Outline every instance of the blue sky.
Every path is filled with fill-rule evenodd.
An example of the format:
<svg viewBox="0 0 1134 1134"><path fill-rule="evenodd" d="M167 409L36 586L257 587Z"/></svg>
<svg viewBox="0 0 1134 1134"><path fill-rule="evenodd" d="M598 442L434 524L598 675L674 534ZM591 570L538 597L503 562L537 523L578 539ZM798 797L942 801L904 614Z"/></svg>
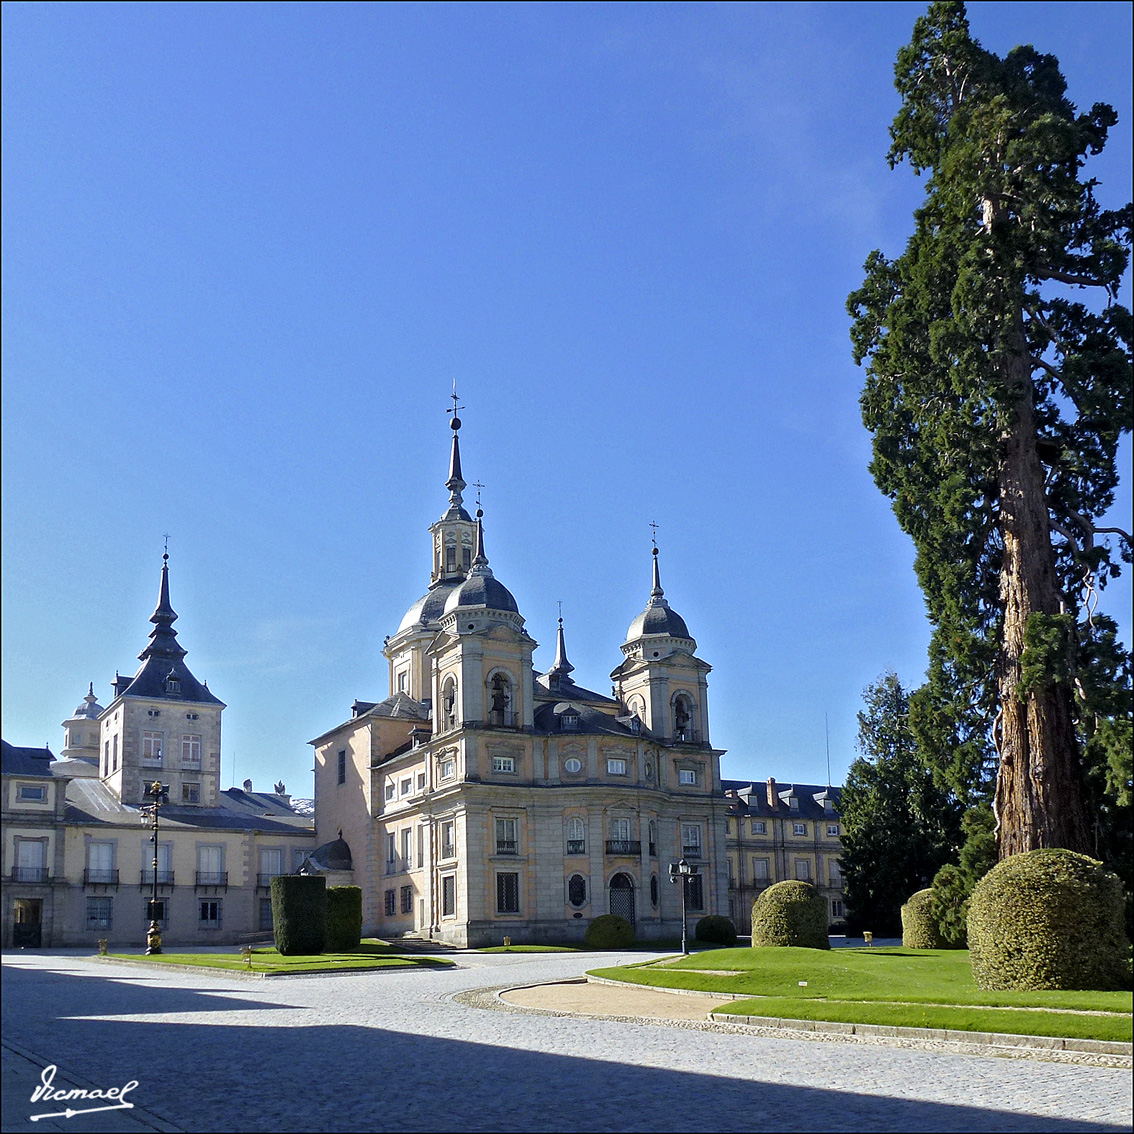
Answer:
<svg viewBox="0 0 1134 1134"><path fill-rule="evenodd" d="M911 172L886 167L894 59L924 4L320 5L5 4L4 15L3 737L59 749L60 726L92 681L105 705L113 672L134 673L156 597L163 533L170 533L172 596L189 665L225 702L223 782L284 780L295 795L310 795L311 739L348 716L351 701L386 694L383 640L429 583L428 527L445 503L447 394L458 382L466 479L483 481L487 550L550 664L559 599L579 683L606 691L627 626L649 597L650 521L657 521L664 588L709 660L712 731L727 776L825 782L825 715L836 783L851 760L863 686L891 667L910 685L921 680L929 631L907 541L871 480L844 304L869 250L901 251L921 192ZM1116 3L972 3L973 33L998 53L1024 41L1059 55L1075 103L1112 102L1121 119L1092 170L1108 207L1131 199L1131 6ZM1130 585L1125 579L1104 595L1130 641ZM1117 510L1130 515L1129 475Z"/></svg>

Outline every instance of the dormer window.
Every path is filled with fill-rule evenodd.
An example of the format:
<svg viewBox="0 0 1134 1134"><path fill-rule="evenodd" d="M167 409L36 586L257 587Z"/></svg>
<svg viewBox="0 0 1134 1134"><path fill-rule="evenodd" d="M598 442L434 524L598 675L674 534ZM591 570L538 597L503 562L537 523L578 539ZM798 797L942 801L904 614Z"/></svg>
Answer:
<svg viewBox="0 0 1134 1134"><path fill-rule="evenodd" d="M633 735L641 735L641 721L638 716L634 715L630 720L629 725L630 730Z"/></svg>
<svg viewBox="0 0 1134 1134"><path fill-rule="evenodd" d="M577 713L573 712L565 712L560 717L560 728L564 731L577 731L579 727L579 717Z"/></svg>
<svg viewBox="0 0 1134 1134"><path fill-rule="evenodd" d="M180 681L178 677L171 673L167 678L165 684L167 694L168 693L180 693Z"/></svg>

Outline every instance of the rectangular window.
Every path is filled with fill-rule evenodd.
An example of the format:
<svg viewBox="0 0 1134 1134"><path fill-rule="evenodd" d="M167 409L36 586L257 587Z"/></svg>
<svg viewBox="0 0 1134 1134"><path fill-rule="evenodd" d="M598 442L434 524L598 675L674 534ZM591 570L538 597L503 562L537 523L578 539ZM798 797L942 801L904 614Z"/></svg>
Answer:
<svg viewBox="0 0 1134 1134"><path fill-rule="evenodd" d="M46 864L46 855L47 843L45 839L26 839L15 837L16 863L14 870L13 881L24 883L41 883L48 881L48 870Z"/></svg>
<svg viewBox="0 0 1134 1134"><path fill-rule="evenodd" d="M200 783L188 782L182 782L182 803L189 804L199 804L201 801L200 788Z"/></svg>
<svg viewBox="0 0 1134 1134"><path fill-rule="evenodd" d="M504 914L516 914L520 913L519 888L519 873L497 873L497 913Z"/></svg>
<svg viewBox="0 0 1134 1134"><path fill-rule="evenodd" d="M679 772L679 783L683 785L688 785L695 786L697 783L697 774L695 770L687 769L681 769Z"/></svg>
<svg viewBox="0 0 1134 1134"><path fill-rule="evenodd" d="M844 904L842 900L836 899L831 899L831 913L833 918L841 920L844 916Z"/></svg>
<svg viewBox="0 0 1134 1134"><path fill-rule="evenodd" d="M261 931L271 931L273 927L272 903L270 898L261 898L259 902L259 927Z"/></svg>
<svg viewBox="0 0 1134 1134"><path fill-rule="evenodd" d="M346 783L346 750L340 750L337 754L337 783L341 785Z"/></svg>
<svg viewBox="0 0 1134 1134"><path fill-rule="evenodd" d="M283 848L265 848L260 850L259 857L258 886L270 886L272 878L283 874Z"/></svg>
<svg viewBox="0 0 1134 1134"><path fill-rule="evenodd" d="M408 870L412 865L412 852L413 828L404 828L401 833L401 866L403 870Z"/></svg>
<svg viewBox="0 0 1134 1134"><path fill-rule="evenodd" d="M689 909L695 911L702 911L704 907L704 898L703 875L695 874L689 877L687 884L687 900Z"/></svg>
<svg viewBox="0 0 1134 1134"><path fill-rule="evenodd" d="M47 789L46 785L39 785L19 784L17 788L17 797L20 801L46 803L47 801Z"/></svg>
<svg viewBox="0 0 1134 1134"><path fill-rule="evenodd" d="M384 799L386 803L394 800L396 796L396 785L393 781L389 781L385 784L384 791Z"/></svg>
<svg viewBox="0 0 1134 1134"><path fill-rule="evenodd" d="M396 891L393 889L387 889L384 894L384 912L386 916L394 916L396 912Z"/></svg>
<svg viewBox="0 0 1134 1134"><path fill-rule="evenodd" d="M416 864L419 869L424 867L426 835L426 828L420 825L417 829L417 847Z"/></svg>
<svg viewBox="0 0 1134 1134"><path fill-rule="evenodd" d="M806 836L807 832L807 825L804 823L793 823L793 834L796 836Z"/></svg>
<svg viewBox="0 0 1134 1134"><path fill-rule="evenodd" d="M417 776L417 789L419 792L425 790L427 785L427 778L425 772L419 772Z"/></svg>
<svg viewBox="0 0 1134 1134"><path fill-rule="evenodd" d="M762 820L752 820L751 826L753 835L762 835L766 834L766 822Z"/></svg>
<svg viewBox="0 0 1134 1134"><path fill-rule="evenodd" d="M443 822L441 826L441 854L442 858L451 858L455 856L455 824L451 821L447 822Z"/></svg>
<svg viewBox="0 0 1134 1134"><path fill-rule="evenodd" d="M451 758L444 758L439 763L439 778L442 780L451 779L455 774L455 760Z"/></svg>
<svg viewBox="0 0 1134 1134"><path fill-rule="evenodd" d="M803 860L797 859L795 862L795 879L801 881L810 881L811 876L810 863L808 860Z"/></svg>
<svg viewBox="0 0 1134 1134"><path fill-rule="evenodd" d="M618 758L609 758L607 761L607 772L611 775L627 775L627 760Z"/></svg>
<svg viewBox="0 0 1134 1134"><path fill-rule="evenodd" d="M142 731L142 760L143 766L152 767L162 767L162 745L163 733L156 731Z"/></svg>
<svg viewBox="0 0 1134 1134"><path fill-rule="evenodd" d="M612 841L621 842L628 842L631 838L631 823L629 818L611 818L609 821L609 836Z"/></svg>
<svg viewBox="0 0 1134 1134"><path fill-rule="evenodd" d="M398 690L401 692L406 692L408 688L408 671L403 671L398 674Z"/></svg>
<svg viewBox="0 0 1134 1134"><path fill-rule="evenodd" d="M117 872L114 868L115 844L111 842L92 842L87 843L87 868L85 882L93 884L116 884L118 880Z"/></svg>
<svg viewBox="0 0 1134 1134"><path fill-rule="evenodd" d="M400 893L400 912L404 915L413 913L413 887L408 885L401 887Z"/></svg>
<svg viewBox="0 0 1134 1134"><path fill-rule="evenodd" d="M514 757L497 756L493 756L493 771L496 773L514 773L516 769L515 766L515 761Z"/></svg>
<svg viewBox="0 0 1134 1134"><path fill-rule="evenodd" d="M412 777L405 777L400 782L400 793L403 797L412 794L412 790L413 782Z"/></svg>
<svg viewBox="0 0 1134 1134"><path fill-rule="evenodd" d="M156 921L161 929L166 929L168 925L168 916L169 904L168 899L160 898L156 903L148 899L143 903L143 918L145 922Z"/></svg>
<svg viewBox="0 0 1134 1134"><path fill-rule="evenodd" d="M827 833L828 837L838 837L839 833L839 827L837 823L833 824L828 823L827 826Z"/></svg>
<svg viewBox="0 0 1134 1134"><path fill-rule="evenodd" d="M212 930L221 928L221 902L215 899L199 900L199 928Z"/></svg>
<svg viewBox="0 0 1134 1134"><path fill-rule="evenodd" d="M397 857L396 834L390 831L387 835L386 873L391 874L396 873L397 867Z"/></svg>
<svg viewBox="0 0 1134 1134"><path fill-rule="evenodd" d="M112 923L112 899L108 897L88 897L86 903L86 929L91 930L110 930Z"/></svg>
<svg viewBox="0 0 1134 1134"><path fill-rule="evenodd" d="M199 845L197 849L197 884L202 886L213 885L220 886L227 885L227 874L224 869L224 847L217 845Z"/></svg>
<svg viewBox="0 0 1134 1134"><path fill-rule="evenodd" d="M769 860L765 858L758 858L753 860L753 875L754 881L757 886L762 886L767 885L769 878Z"/></svg>
<svg viewBox="0 0 1134 1134"><path fill-rule="evenodd" d="M456 917L456 877L452 875L442 876L442 917Z"/></svg>
<svg viewBox="0 0 1134 1134"><path fill-rule="evenodd" d="M201 735L187 734L182 737L182 747L181 760L183 767L200 768L201 764Z"/></svg>
<svg viewBox="0 0 1134 1134"><path fill-rule="evenodd" d="M118 734L114 734L112 738L112 754L111 771L116 772L118 768L118 759L119 739Z"/></svg>
<svg viewBox="0 0 1134 1134"><path fill-rule="evenodd" d="M518 853L517 820L513 818L495 820L496 846L496 855L514 855Z"/></svg>
<svg viewBox="0 0 1134 1134"><path fill-rule="evenodd" d="M683 824L681 829L682 835L682 857L687 858L702 858L702 835L700 825L690 824Z"/></svg>
<svg viewBox="0 0 1134 1134"><path fill-rule="evenodd" d="M829 868L830 886L837 888L842 886L842 877L840 868L838 862L829 862Z"/></svg>

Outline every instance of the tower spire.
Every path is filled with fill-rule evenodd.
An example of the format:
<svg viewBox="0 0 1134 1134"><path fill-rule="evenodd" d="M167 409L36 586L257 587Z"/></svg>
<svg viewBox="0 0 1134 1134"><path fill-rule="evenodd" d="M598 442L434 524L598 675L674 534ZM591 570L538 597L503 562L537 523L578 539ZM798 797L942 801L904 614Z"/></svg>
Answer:
<svg viewBox="0 0 1134 1134"><path fill-rule="evenodd" d="M152 657L167 657L175 660L185 656L186 652L177 641L177 632L172 625L178 616L171 606L169 590L168 552L164 552L158 602L154 612L149 621L154 624L149 643L139 656L140 660Z"/></svg>
<svg viewBox="0 0 1134 1134"><path fill-rule="evenodd" d="M444 519L460 518L464 519L468 518L463 506L462 492L466 486L462 473L459 443L459 430L462 424L458 415L459 401L454 382L454 390L451 396L453 407L446 412L453 415L449 427L453 430L448 480L445 482L450 494L449 506Z"/></svg>
<svg viewBox="0 0 1134 1134"><path fill-rule="evenodd" d="M560 615L558 622L555 660L549 672L552 676L563 677L573 671L575 667L570 663L567 657L562 617Z"/></svg>

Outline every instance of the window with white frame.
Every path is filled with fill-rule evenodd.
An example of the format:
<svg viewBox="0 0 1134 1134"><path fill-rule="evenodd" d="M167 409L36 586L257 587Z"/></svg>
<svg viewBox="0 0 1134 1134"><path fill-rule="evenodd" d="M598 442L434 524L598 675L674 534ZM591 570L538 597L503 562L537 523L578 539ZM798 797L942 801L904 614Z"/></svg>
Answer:
<svg viewBox="0 0 1134 1134"><path fill-rule="evenodd" d="M413 828L406 828L401 831L401 868L408 870L412 865L412 852Z"/></svg>
<svg viewBox="0 0 1134 1134"><path fill-rule="evenodd" d="M616 843L628 843L631 839L631 819L623 817L614 817L609 820L608 828L610 840Z"/></svg>
<svg viewBox="0 0 1134 1134"><path fill-rule="evenodd" d="M440 758L438 767L439 779L443 781L453 778L455 774L455 760L452 756Z"/></svg>
<svg viewBox="0 0 1134 1134"><path fill-rule="evenodd" d="M16 862L12 881L23 883L41 883L48 880L47 855L47 839L31 839L15 836Z"/></svg>
<svg viewBox="0 0 1134 1134"><path fill-rule="evenodd" d="M162 767L162 747L163 733L159 731L142 731L142 762L145 767Z"/></svg>
<svg viewBox="0 0 1134 1134"><path fill-rule="evenodd" d="M828 837L838 837L839 833L839 825L836 823L827 823L827 833Z"/></svg>
<svg viewBox="0 0 1134 1134"><path fill-rule="evenodd" d="M271 879L283 874L283 848L260 848L259 856L258 885L263 886L270 885Z"/></svg>
<svg viewBox="0 0 1134 1134"><path fill-rule="evenodd" d="M449 918L456 916L457 908L456 879L455 875L444 875L441 880L442 917Z"/></svg>
<svg viewBox="0 0 1134 1134"><path fill-rule="evenodd" d="M702 827L698 824L682 824L681 828L682 840L682 858L702 858Z"/></svg>
<svg viewBox="0 0 1134 1134"><path fill-rule="evenodd" d="M187 734L182 737L181 763L183 767L200 768L201 764L202 738L199 734Z"/></svg>
<svg viewBox="0 0 1134 1134"><path fill-rule="evenodd" d="M795 866L795 879L801 881L810 881L811 875L811 865L809 860L803 859L796 859L794 864Z"/></svg>
<svg viewBox="0 0 1134 1134"><path fill-rule="evenodd" d="M206 899L198 901L199 911L198 923L199 928L209 930L220 929L221 925L222 904L219 899Z"/></svg>
<svg viewBox="0 0 1134 1134"><path fill-rule="evenodd" d="M384 786L384 798L385 802L390 802L394 800L396 796L396 783L392 780L388 780Z"/></svg>
<svg viewBox="0 0 1134 1134"><path fill-rule="evenodd" d="M201 801L201 785L197 782L182 781L182 797L181 802L185 804L199 804Z"/></svg>
<svg viewBox="0 0 1134 1134"><path fill-rule="evenodd" d="M796 836L807 836L807 827L806 823L793 823L793 834Z"/></svg>
<svg viewBox="0 0 1134 1134"><path fill-rule="evenodd" d="M576 816L568 819L567 828L567 854L571 855L582 854L586 853L585 825L582 818Z"/></svg>
<svg viewBox="0 0 1134 1134"><path fill-rule="evenodd" d="M227 873L224 867L224 845L198 845L197 850L197 885L227 885Z"/></svg>
<svg viewBox="0 0 1134 1134"><path fill-rule="evenodd" d="M417 829L417 834L416 865L419 869L424 867L425 855L425 848L427 832L427 828L423 825L419 825Z"/></svg>
<svg viewBox="0 0 1134 1134"><path fill-rule="evenodd" d="M143 904L143 917L146 922L154 921L158 923L159 928L164 929L168 927L169 903L168 898L160 898L155 902L151 899L146 899Z"/></svg>
<svg viewBox="0 0 1134 1134"><path fill-rule="evenodd" d="M842 877L840 867L838 861L831 861L829 864L829 871L830 885L833 887L838 887L842 885Z"/></svg>
<svg viewBox="0 0 1134 1134"><path fill-rule="evenodd" d="M118 874L114 867L115 851L115 843L106 841L89 841L87 845L87 861L86 882L92 884L116 884L118 880Z"/></svg>
<svg viewBox="0 0 1134 1134"><path fill-rule="evenodd" d="M767 833L767 828L766 821L762 820L751 820L751 830L753 835L763 835Z"/></svg>
<svg viewBox="0 0 1134 1134"><path fill-rule="evenodd" d="M501 872L496 875L497 891L496 913L501 914L518 914L520 910L520 889L519 884L520 874L512 872Z"/></svg>
<svg viewBox="0 0 1134 1134"><path fill-rule="evenodd" d="M608 774L622 776L627 775L627 760L620 758L607 758L607 770Z"/></svg>
<svg viewBox="0 0 1134 1134"><path fill-rule="evenodd" d="M493 756L493 773L515 773L516 769L516 765L515 758L510 756Z"/></svg>
<svg viewBox="0 0 1134 1134"><path fill-rule="evenodd" d="M679 781L680 785L693 786L697 785L697 772L693 769L679 769Z"/></svg>
<svg viewBox="0 0 1134 1134"><path fill-rule="evenodd" d="M831 910L832 918L837 919L842 919L845 915L845 910L843 901L838 899L831 899Z"/></svg>
<svg viewBox="0 0 1134 1134"><path fill-rule="evenodd" d="M446 859L455 857L455 823L452 821L444 821L441 825L441 858Z"/></svg>
<svg viewBox="0 0 1134 1134"><path fill-rule="evenodd" d="M404 797L412 794L413 786L413 778L411 776L402 778L400 782L400 794Z"/></svg>
<svg viewBox="0 0 1134 1134"><path fill-rule="evenodd" d="M48 797L47 786L44 784L24 784L22 783L17 785L17 798L20 802L39 803L46 803Z"/></svg>
<svg viewBox="0 0 1134 1134"><path fill-rule="evenodd" d="M112 898L101 896L86 898L86 929L91 930L110 930L112 923Z"/></svg>
<svg viewBox="0 0 1134 1134"><path fill-rule="evenodd" d="M518 853L518 821L514 818L496 818L495 823L495 831L496 855L513 855Z"/></svg>
<svg viewBox="0 0 1134 1134"><path fill-rule="evenodd" d="M427 785L427 778L426 773L423 771L417 774L417 789L419 792L425 790Z"/></svg>
<svg viewBox="0 0 1134 1134"><path fill-rule="evenodd" d="M392 832L388 832L386 849L387 853L386 858L386 873L391 874L396 873L397 867L397 854L396 833Z"/></svg>
<svg viewBox="0 0 1134 1134"><path fill-rule="evenodd" d="M656 820L650 819L648 823L648 850L649 856L654 857L658 856L658 825Z"/></svg>
<svg viewBox="0 0 1134 1134"><path fill-rule="evenodd" d="M755 858L753 861L753 876L754 882L757 887L767 885L770 875L770 866L769 859L765 858Z"/></svg>
<svg viewBox="0 0 1134 1134"><path fill-rule="evenodd" d="M563 766L566 773L574 775L582 771L582 762L578 757L571 756L565 760Z"/></svg>

